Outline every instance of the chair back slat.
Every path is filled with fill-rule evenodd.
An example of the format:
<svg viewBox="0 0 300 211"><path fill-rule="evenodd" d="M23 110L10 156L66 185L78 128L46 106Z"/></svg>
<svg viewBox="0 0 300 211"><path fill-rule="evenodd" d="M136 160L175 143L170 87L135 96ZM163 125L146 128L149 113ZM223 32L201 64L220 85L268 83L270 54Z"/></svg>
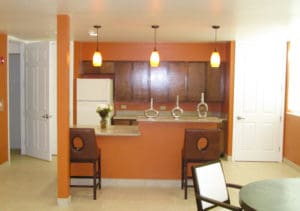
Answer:
<svg viewBox="0 0 300 211"><path fill-rule="evenodd" d="M210 161L219 159L222 153L221 136L221 130L219 129L204 129L187 128L185 131L184 147L183 152L185 159L195 160L195 159L199 160L200 159L204 161Z"/></svg>
<svg viewBox="0 0 300 211"><path fill-rule="evenodd" d="M97 149L96 138L94 128L70 128L70 160L73 161L82 161L95 160L98 158L99 152L98 147Z"/></svg>

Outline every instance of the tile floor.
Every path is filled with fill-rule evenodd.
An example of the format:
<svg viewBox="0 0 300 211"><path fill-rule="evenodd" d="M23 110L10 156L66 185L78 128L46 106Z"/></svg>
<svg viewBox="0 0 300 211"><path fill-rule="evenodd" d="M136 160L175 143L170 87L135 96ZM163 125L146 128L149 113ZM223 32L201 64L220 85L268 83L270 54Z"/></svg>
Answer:
<svg viewBox="0 0 300 211"><path fill-rule="evenodd" d="M180 211L192 211L196 210L195 200L193 193L193 189L189 189L189 196L188 200L183 200L183 191L178 187L127 187L105 186L98 192L98 200L92 200L92 192L90 188L71 188L72 198L72 202L70 206L65 208L58 207L56 203L56 158L51 162L43 161L14 153L11 160L11 164L4 164L0 165L0 179L1 183L0 190L0 211L12 211L16 210L29 211L70 211L82 211L86 210L91 211L95 210L112 211L116 210L121 211ZM223 161L223 165L227 181L236 183L242 185L253 181L267 178L300 177L300 171L293 168L283 163L238 162L227 161ZM230 193L233 204L238 204L238 192L234 191ZM223 209L217 208L214 210L221 210Z"/></svg>

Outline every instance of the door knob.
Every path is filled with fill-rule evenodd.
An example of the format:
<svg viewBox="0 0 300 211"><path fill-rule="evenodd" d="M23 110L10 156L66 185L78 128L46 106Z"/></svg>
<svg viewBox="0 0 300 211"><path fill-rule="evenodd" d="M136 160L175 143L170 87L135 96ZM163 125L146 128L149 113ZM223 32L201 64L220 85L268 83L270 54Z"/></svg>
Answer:
<svg viewBox="0 0 300 211"><path fill-rule="evenodd" d="M47 119L48 119L52 117L52 115L46 114L41 117Z"/></svg>
<svg viewBox="0 0 300 211"><path fill-rule="evenodd" d="M237 116L237 120L244 120L245 118L241 116Z"/></svg>

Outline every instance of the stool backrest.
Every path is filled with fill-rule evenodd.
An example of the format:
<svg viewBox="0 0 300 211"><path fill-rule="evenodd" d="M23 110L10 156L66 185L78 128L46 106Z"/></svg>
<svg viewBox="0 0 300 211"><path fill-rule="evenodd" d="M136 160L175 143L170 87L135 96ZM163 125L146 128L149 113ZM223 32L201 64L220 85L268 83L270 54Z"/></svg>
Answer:
<svg viewBox="0 0 300 211"><path fill-rule="evenodd" d="M221 130L219 129L204 129L186 128L185 131L184 146L183 150L184 156L187 159L197 159L197 160L201 159L204 161L210 161L219 159L221 154L222 154L221 134Z"/></svg>
<svg viewBox="0 0 300 211"><path fill-rule="evenodd" d="M70 128L70 160L73 161L79 161L77 162L83 161L94 160L98 158L99 152L96 142L96 138L94 128Z"/></svg>

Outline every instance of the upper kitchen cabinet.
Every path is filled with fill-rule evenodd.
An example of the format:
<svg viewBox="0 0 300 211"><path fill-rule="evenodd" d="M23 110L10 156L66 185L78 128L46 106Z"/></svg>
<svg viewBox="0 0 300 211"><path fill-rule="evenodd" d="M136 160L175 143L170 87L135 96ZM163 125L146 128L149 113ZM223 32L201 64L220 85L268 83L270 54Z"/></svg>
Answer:
<svg viewBox="0 0 300 211"><path fill-rule="evenodd" d="M226 64L222 63L222 65L218 68L211 68L209 64L206 66L208 66L206 74L206 90L205 101L210 102L220 102L224 101L225 93L225 78Z"/></svg>
<svg viewBox="0 0 300 211"><path fill-rule="evenodd" d="M161 62L159 66L159 67L150 68L150 90L151 96L154 100L156 102L167 102L168 100L168 81L169 83L168 76L168 64L165 62Z"/></svg>
<svg viewBox="0 0 300 211"><path fill-rule="evenodd" d="M168 101L171 102L176 101L176 97L178 94L180 101L186 101L186 92L187 86L186 81L187 83L186 75L187 77L187 71L188 63L184 62L169 62L168 69L168 79L169 81L168 86L165 87L168 88L168 94L169 92Z"/></svg>
<svg viewBox="0 0 300 211"><path fill-rule="evenodd" d="M107 74L113 74L115 67L114 69L115 64L114 62L106 61L103 62L101 67L94 67L91 60L84 60L86 61L81 61L80 67L80 71L78 71L82 74L100 74L98 73Z"/></svg>
<svg viewBox="0 0 300 211"><path fill-rule="evenodd" d="M116 62L115 65L115 100L118 101L132 101L132 85L131 87L132 79L132 72L133 66L132 62Z"/></svg>
<svg viewBox="0 0 300 211"><path fill-rule="evenodd" d="M147 62L135 62L133 63L132 76L132 93L133 101L138 101L145 102L149 100L149 66Z"/></svg>
<svg viewBox="0 0 300 211"><path fill-rule="evenodd" d="M205 76L207 64L203 62L190 62L189 64L188 62L187 82L187 101L194 102L199 102L201 98L201 93L204 92L205 92Z"/></svg>

